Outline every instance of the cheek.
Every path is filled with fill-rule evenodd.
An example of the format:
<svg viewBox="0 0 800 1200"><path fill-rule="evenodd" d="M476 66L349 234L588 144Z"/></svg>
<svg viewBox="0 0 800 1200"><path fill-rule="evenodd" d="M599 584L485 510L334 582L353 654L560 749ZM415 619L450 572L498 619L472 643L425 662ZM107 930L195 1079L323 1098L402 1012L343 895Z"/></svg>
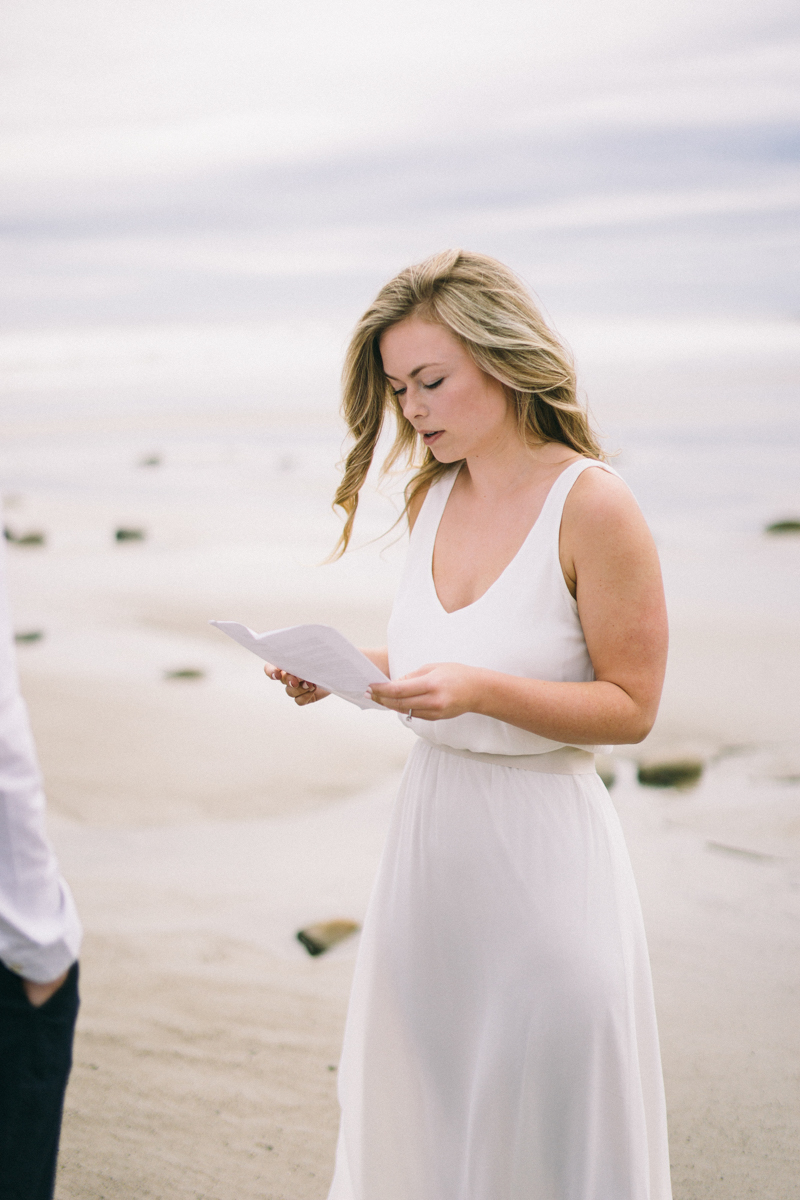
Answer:
<svg viewBox="0 0 800 1200"><path fill-rule="evenodd" d="M469 425L473 424L480 406L476 401L474 390L467 386L454 385L445 392L431 394L437 398L433 401L439 413L450 421L459 425Z"/></svg>
<svg viewBox="0 0 800 1200"><path fill-rule="evenodd" d="M477 394L471 389L455 400L453 408L454 413L463 427L476 432L488 431L504 421L506 414L506 405L498 403L496 397Z"/></svg>

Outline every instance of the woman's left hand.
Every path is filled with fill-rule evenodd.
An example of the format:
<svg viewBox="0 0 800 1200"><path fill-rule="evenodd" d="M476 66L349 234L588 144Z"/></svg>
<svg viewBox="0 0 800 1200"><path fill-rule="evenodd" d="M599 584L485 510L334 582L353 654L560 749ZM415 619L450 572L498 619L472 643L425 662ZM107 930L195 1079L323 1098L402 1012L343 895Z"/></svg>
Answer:
<svg viewBox="0 0 800 1200"><path fill-rule="evenodd" d="M371 685L369 692L372 698L383 706L407 715L411 711L413 717L428 720L450 719L474 710L480 690L481 669L454 663L439 663L424 666L398 680Z"/></svg>

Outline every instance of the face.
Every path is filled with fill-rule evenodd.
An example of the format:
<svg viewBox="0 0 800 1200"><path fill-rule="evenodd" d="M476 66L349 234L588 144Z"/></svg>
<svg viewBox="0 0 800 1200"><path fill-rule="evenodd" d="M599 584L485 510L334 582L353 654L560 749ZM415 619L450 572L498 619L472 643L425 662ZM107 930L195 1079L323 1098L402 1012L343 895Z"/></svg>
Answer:
<svg viewBox="0 0 800 1200"><path fill-rule="evenodd" d="M440 462L451 462L491 452L516 433L516 421L503 386L479 368L461 344L447 328L411 316L386 330L380 340L380 351L384 369L405 416Z"/></svg>

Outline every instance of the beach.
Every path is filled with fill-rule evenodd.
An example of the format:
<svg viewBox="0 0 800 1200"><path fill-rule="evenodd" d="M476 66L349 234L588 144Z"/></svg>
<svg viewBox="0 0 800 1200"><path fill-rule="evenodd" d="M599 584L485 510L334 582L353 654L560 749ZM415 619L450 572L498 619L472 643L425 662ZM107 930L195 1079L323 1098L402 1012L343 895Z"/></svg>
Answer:
<svg viewBox="0 0 800 1200"><path fill-rule="evenodd" d="M414 736L397 717L331 700L299 710L257 661L208 623L236 620L259 632L304 622L331 624L360 646L381 645L403 561L402 476L367 481L349 554L326 563L342 525L330 508L342 453L338 379L350 331L381 285L408 264L457 245L496 257L517 272L575 356L580 387L611 463L632 488L652 529L663 567L672 641L661 710L649 738L599 760L630 849L649 939L666 1083L675 1200L790 1200L800 1177L800 474L798 267L800 51L796 5L530 3L252 4L67 5L37 0L6 14L0 98L0 493L19 666L44 776L50 835L83 919L82 1000L63 1127L56 1200L326 1200L339 1122L335 1083L358 934L312 958L295 935L318 921L363 921L399 779Z"/></svg>
<svg viewBox="0 0 800 1200"><path fill-rule="evenodd" d="M15 626L22 636L18 658L46 781L50 833L84 919L83 1000L63 1130L58 1200L141 1196L323 1200L332 1171L337 1123L336 1072L357 936L312 959L296 940L296 931L321 919L363 919L397 784L413 735L389 713L361 712L334 698L304 711L290 704L254 658L207 624L212 619L240 621L259 631L309 621L332 624L361 646L381 643L403 557L402 529L379 540L398 515L399 479L365 496L356 550L337 564L323 564L339 529L330 507L342 437L335 415L335 376L326 377L330 399L287 417L286 406L220 405L157 404L157 384L134 378L141 404L94 412L65 370L60 404L29 406L55 384L40 367L21 376L3 427L4 522L16 539L40 530L45 545L8 544ZM636 870L649 939L665 1067L676 1200L785 1200L799 1175L797 1007L800 939L800 625L800 536L765 534L766 524L798 514L798 450L790 400L800 358L797 331L789 322L708 326L689 355L685 330L620 324L615 329L576 320L570 329L589 399L616 465L638 495L660 548L670 610L671 654L662 710L650 738L603 761ZM690 788L641 786L639 767L688 760L702 772Z"/></svg>

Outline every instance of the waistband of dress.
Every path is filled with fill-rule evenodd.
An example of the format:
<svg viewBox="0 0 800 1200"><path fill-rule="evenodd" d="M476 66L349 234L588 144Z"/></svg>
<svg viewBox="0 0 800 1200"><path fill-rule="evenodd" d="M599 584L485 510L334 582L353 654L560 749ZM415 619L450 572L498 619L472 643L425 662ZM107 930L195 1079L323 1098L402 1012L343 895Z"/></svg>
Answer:
<svg viewBox="0 0 800 1200"><path fill-rule="evenodd" d="M423 738L419 739L433 749L451 755L478 762L542 773L572 775L596 773L595 754L577 747L565 746L550 752L528 755L498 754L474 752L464 749L457 749L444 744L434 743Z"/></svg>

